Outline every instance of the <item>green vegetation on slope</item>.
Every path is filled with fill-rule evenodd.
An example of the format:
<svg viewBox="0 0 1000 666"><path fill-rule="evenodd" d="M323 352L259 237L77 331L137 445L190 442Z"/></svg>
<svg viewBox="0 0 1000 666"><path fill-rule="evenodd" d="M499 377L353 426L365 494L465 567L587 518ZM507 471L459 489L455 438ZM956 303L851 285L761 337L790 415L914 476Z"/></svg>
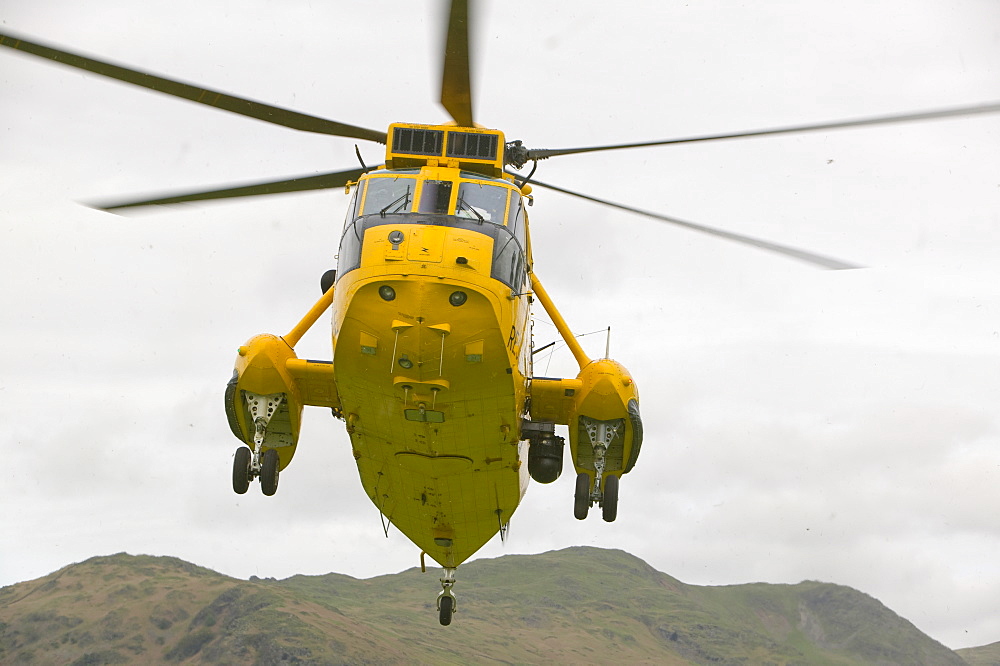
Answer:
<svg viewBox="0 0 1000 666"><path fill-rule="evenodd" d="M1000 642L996 642L988 645L977 647L960 649L956 651L966 662L972 666L1000 666Z"/></svg>
<svg viewBox="0 0 1000 666"><path fill-rule="evenodd" d="M624 552L591 548L572 548L538 555L516 555L467 563L459 569L458 611L451 627L440 627L435 610L438 572L412 570L362 581L341 575L297 576L282 581L233 579L173 558L124 555L93 558L38 580L0 589L0 663L127 664L131 663L296 664L491 663L824 664L966 664L958 655L928 637L873 598L846 587L813 582L790 585L688 586Z"/></svg>

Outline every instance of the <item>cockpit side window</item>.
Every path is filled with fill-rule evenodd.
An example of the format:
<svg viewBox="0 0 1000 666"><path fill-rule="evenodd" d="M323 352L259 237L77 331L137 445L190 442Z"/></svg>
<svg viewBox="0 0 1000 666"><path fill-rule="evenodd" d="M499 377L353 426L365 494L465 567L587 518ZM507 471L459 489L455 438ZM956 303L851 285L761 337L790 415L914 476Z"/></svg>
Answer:
<svg viewBox="0 0 1000 666"><path fill-rule="evenodd" d="M526 237L525 214L522 196L513 191L510 198L510 203L507 226L511 232L520 244L523 250L526 246Z"/></svg>
<svg viewBox="0 0 1000 666"><path fill-rule="evenodd" d="M505 214L509 189L484 183L470 182L461 182L455 213L458 217L477 219L481 222L489 222L500 225L504 224Z"/></svg>
<svg viewBox="0 0 1000 666"><path fill-rule="evenodd" d="M368 179L363 208L362 215L410 212L414 198L416 179L407 177L377 177Z"/></svg>
<svg viewBox="0 0 1000 666"><path fill-rule="evenodd" d="M526 262L524 250L526 243L526 234L525 217L521 196L516 192L511 192L509 207L506 226L497 228L492 269L492 276L510 286L514 292L519 293L523 286L526 276Z"/></svg>
<svg viewBox="0 0 1000 666"><path fill-rule="evenodd" d="M358 211L358 207L362 198L364 182L362 181L353 189L346 212L345 229L356 219Z"/></svg>

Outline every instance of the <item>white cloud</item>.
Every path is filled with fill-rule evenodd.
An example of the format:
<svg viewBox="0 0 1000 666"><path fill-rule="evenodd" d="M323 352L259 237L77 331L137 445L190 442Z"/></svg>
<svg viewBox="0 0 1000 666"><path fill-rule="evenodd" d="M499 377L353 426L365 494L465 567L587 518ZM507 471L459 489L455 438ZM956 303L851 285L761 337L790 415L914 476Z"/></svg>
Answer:
<svg viewBox="0 0 1000 666"><path fill-rule="evenodd" d="M998 535L1000 291L995 259L1000 222L997 115L901 126L566 157L541 163L538 178L621 202L867 264L867 271L827 272L538 189L531 213L536 269L576 332L611 328L611 350L638 378L648 438L637 468L623 479L618 522L572 519L572 470L552 486L533 486L515 516L508 544L490 543L481 557L586 544L627 549L687 583L708 584L816 579L848 584L870 593L952 648L1000 640ZM73 202L334 170L356 164L353 142L288 131L107 82L4 52L0 114L0 285L0 411L9 525L0 563L0 584L29 579L96 554L125 551L176 555L238 576L336 572L365 577L416 566L418 550L392 528L386 539L377 512L362 492L343 426L316 409L307 411L304 440L276 498L234 495L228 485L234 440L223 417L222 394L236 347L256 332L285 333L318 298L318 275L332 266L346 199L338 192L191 207L123 219L96 212ZM997 7L987 2L900 2L815 7L798 3L735 8L729 3L646 3L612 16L597 2L566 7L488 3L483 14L476 100L483 120L534 147L588 145L867 116L996 100ZM224 6L147 2L141 8L111 1L6 7L0 21L9 30L264 101L378 129L393 121L437 122L433 19L406 3L326 9L305 3L250 3L235 15ZM299 345L303 357L329 358L327 332L320 323ZM574 359L563 349L537 359L543 374L574 374ZM536 343L556 338L537 307ZM590 355L604 354L604 336L582 338ZM361 146L367 162L378 160L379 147Z"/></svg>

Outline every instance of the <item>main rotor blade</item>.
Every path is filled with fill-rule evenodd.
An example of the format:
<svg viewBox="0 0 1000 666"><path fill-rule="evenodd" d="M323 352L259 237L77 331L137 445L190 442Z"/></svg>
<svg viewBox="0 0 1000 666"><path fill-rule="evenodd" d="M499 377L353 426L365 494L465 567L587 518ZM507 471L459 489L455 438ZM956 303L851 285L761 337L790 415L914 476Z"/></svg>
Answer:
<svg viewBox="0 0 1000 666"><path fill-rule="evenodd" d="M469 11L468 0L452 0L448 16L442 80L441 102L458 126L474 127L472 104L469 44Z"/></svg>
<svg viewBox="0 0 1000 666"><path fill-rule="evenodd" d="M274 124L302 131L374 141L385 144L386 133L341 123L234 96L110 63L86 56L62 50L13 35L0 33L0 45L65 65L166 94Z"/></svg>
<svg viewBox="0 0 1000 666"><path fill-rule="evenodd" d="M543 159L554 156L611 150L730 139L739 138L838 129L874 125L899 123L1000 112L1000 102L972 106L960 107L914 113L882 116L776 128L755 130L644 142L561 149L528 150L527 160Z"/></svg>
<svg viewBox="0 0 1000 666"><path fill-rule="evenodd" d="M342 187L351 181L356 181L366 170L358 168L344 171L299 177L278 181L271 181L197 192L183 193L119 202L111 202L91 204L92 207L109 212L127 208L161 205L239 197L264 195L315 190Z"/></svg>
<svg viewBox="0 0 1000 666"><path fill-rule="evenodd" d="M861 266L810 252L752 237L709 227L683 220L605 200L537 181L532 179L532 184L586 200L634 213L710 235L776 253L828 269L839 270L861 268Z"/></svg>

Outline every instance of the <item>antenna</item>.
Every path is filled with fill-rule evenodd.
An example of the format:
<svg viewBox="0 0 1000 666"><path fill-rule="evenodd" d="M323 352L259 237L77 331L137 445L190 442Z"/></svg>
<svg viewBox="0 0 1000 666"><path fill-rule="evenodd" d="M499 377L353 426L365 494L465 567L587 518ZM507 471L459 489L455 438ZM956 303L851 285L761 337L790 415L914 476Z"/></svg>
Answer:
<svg viewBox="0 0 1000 666"><path fill-rule="evenodd" d="M610 324L607 329L606 342L606 350L605 359L610 359L610 333L611 329Z"/></svg>

